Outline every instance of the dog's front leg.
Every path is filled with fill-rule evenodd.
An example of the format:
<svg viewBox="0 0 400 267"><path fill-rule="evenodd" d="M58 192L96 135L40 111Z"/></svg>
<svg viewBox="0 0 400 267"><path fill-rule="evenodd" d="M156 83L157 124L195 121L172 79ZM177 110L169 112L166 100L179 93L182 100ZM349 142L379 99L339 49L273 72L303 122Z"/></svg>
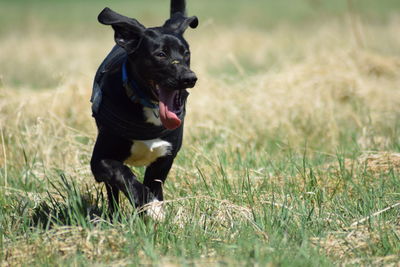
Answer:
<svg viewBox="0 0 400 267"><path fill-rule="evenodd" d="M126 166L121 162L115 160L107 159L100 160L91 162L92 171L95 177L96 181L101 182L105 182L107 186L107 190L109 203L110 211L114 211L113 202L118 200L118 191L122 191L128 198L133 205L138 208L142 206L147 203L150 199L154 198L152 194L149 189L138 181L133 173L130 168Z"/></svg>
<svg viewBox="0 0 400 267"><path fill-rule="evenodd" d="M169 156L162 157L158 159L150 165L147 168L145 173L144 180L143 184L149 188L151 193L153 194L156 200L161 201L163 200L163 184L166 179L170 169L171 169L174 159L172 155L167 155Z"/></svg>
<svg viewBox="0 0 400 267"><path fill-rule="evenodd" d="M164 157L160 158L150 165L146 170L143 184L150 189L150 191L154 197L153 199L149 199L150 203L146 210L147 214L154 219L158 221L164 220L165 214L163 204L161 201L163 201L163 185L166 179L173 162L174 157L171 155Z"/></svg>

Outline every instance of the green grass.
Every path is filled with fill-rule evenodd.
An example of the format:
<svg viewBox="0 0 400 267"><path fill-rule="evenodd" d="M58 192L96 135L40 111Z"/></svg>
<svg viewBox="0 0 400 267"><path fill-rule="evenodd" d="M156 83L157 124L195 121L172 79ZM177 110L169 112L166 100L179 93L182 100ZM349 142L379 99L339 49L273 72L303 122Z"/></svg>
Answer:
<svg viewBox="0 0 400 267"><path fill-rule="evenodd" d="M107 203L104 186L95 182L90 172L89 163L96 132L90 113L90 88L96 68L113 44L111 30L95 22L98 12L105 6L135 17L147 25L159 25L168 13L166 1L21 1L2 1L0 14L0 65L0 266L205 266L310 266L398 264L400 252L399 204L400 200L400 122L398 85L400 81L399 1L352 0L355 14L350 14L346 1L250 1L189 1L190 14L198 15L202 23L198 29L187 33L192 49L193 67L200 79L189 98L184 145L165 184L166 218L163 223L140 217L123 196L120 212L112 220L106 216ZM139 178L143 177L144 168L132 168ZM354 36L358 30L362 35L361 41Z"/></svg>
<svg viewBox="0 0 400 267"><path fill-rule="evenodd" d="M198 161L192 177L184 187L179 180L188 175L177 172L165 186L169 199L176 199L167 205L167 219L160 223L141 219L126 205L113 225L105 215L105 204L103 195L99 189L80 189L70 176L49 177L50 187L38 203L26 194L36 190L25 190L0 199L1 215L3 260L8 261L27 245L29 250L34 250L34 257L26 260L35 265L49 264L85 265L89 256L89 262L111 263L125 258L130 265L171 262L182 264L204 264L210 260L218 265L246 265L274 263L286 266L330 266L339 260L320 252L320 244L316 240L333 233L337 240L346 240L344 234L354 232L359 240L354 245L350 239L347 246L363 264L372 264L376 257L399 254L400 249L398 231L390 222L395 222L399 215L398 210L389 211L380 216L374 217L357 227L350 227L351 223L399 201L399 175L392 170L376 174L360 166L354 169L344 165L342 154L322 160L318 154L313 158L304 154L289 153L280 155L286 160L260 159L247 150L245 155L227 156L222 153L218 162L210 166L203 160ZM334 173L326 172L326 165L320 165L325 161L339 161ZM176 163L181 164L188 158L185 150ZM63 257L61 251L69 249L76 252ZM20 175L16 172L11 172L8 179L15 179ZM370 233L377 236L368 240L362 240ZM282 177L278 183L270 177ZM210 167L211 171L201 170ZM56 232L65 232L65 236Z"/></svg>

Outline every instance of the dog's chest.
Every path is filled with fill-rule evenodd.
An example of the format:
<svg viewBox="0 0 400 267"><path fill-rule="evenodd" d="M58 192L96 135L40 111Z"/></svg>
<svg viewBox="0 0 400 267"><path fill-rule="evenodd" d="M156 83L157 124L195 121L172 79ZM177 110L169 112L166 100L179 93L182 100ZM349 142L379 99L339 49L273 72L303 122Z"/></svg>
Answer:
<svg viewBox="0 0 400 267"><path fill-rule="evenodd" d="M159 115L159 111L158 109L154 109L146 107L144 107L143 110L144 116L147 123L150 123L157 126L161 126L162 124Z"/></svg>
<svg viewBox="0 0 400 267"><path fill-rule="evenodd" d="M135 140L130 150L131 154L124 162L128 164L134 166L147 166L159 158L168 155L171 151L172 146L169 142L159 139L152 139L154 140L139 141Z"/></svg>

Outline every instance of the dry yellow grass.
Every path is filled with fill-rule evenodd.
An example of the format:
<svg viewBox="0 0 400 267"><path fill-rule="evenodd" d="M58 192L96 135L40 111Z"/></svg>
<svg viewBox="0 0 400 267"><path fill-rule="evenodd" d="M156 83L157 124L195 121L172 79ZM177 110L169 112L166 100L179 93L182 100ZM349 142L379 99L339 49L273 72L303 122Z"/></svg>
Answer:
<svg viewBox="0 0 400 267"><path fill-rule="evenodd" d="M268 32L254 29L240 28L219 28L211 22L205 22L198 32L188 33L193 49L193 68L200 78L198 85L192 90L189 100L186 133L186 147L196 149L193 139L201 133L217 133L225 142L218 144L222 149L239 149L250 144L262 144L266 136L276 134L293 147L302 146L306 140L317 147L322 144L333 152L339 141L343 126L353 127L362 133L357 140L362 149L378 148L384 151L397 135L390 131L399 118L400 94L400 57L385 52L386 44L395 47L400 45L400 39L396 33L400 23L400 19L394 15L387 26L364 25L367 48L358 47L346 23L335 21L326 22L311 29L300 30L282 26ZM9 62L1 75L4 79L0 101L0 124L5 137L13 139L30 155L38 153L45 167L58 167L88 173L88 169L81 161L90 152L96 130L90 112L90 98L93 75L98 65L113 44L108 35L93 39L64 40L61 36L32 32L27 41L20 36L5 36L1 43L0 62ZM49 79L48 74L63 77L58 86L38 91L30 89L29 81L33 79ZM27 73L22 84L16 88L3 77L27 69L34 70L43 77L37 77L35 72ZM5 148L9 162L19 162L22 157L21 152ZM257 69L256 73L248 72L244 64L249 64ZM85 144L78 141L81 137L89 138ZM20 52L14 55L13 50L17 45ZM4 153L0 153L0 162L4 162ZM375 36L386 36L382 40ZM52 153L56 150L62 153Z"/></svg>
<svg viewBox="0 0 400 267"><path fill-rule="evenodd" d="M312 238L311 241L320 249L329 254L333 255L342 259L342 263L346 265L351 265L355 264L360 265L369 265L365 262L365 258L361 258L356 254L360 251L370 252L372 247L382 245L382 237L376 231L372 231L370 226L360 225L350 227L341 231L330 233L324 238ZM375 257L370 264L378 266L380 265L391 266L398 266L398 255L389 255L381 257ZM383 227L399 236L400 232L399 221L391 222L397 225L393 227L388 223Z"/></svg>
<svg viewBox="0 0 400 267"><path fill-rule="evenodd" d="M393 17L388 25L364 27L368 48L361 48L354 42L352 33L346 23L335 21L327 22L313 29L301 30L282 26L268 32L254 29L241 28L225 29L206 22L198 32L187 34L193 47L193 68L200 78L198 85L192 91L188 106L187 133L191 135L204 128L217 130L239 145L244 142L257 140L261 133L279 129L295 147L306 138L321 138L323 143L338 144L338 121L345 120L364 131L359 141L361 146L368 146L371 142L383 147L388 141L379 135L379 126L395 122L398 117L397 108L400 104L400 93L398 89L400 68L400 57L385 53L386 42L395 48L400 42L397 32L400 23L398 17ZM59 135L58 131L71 131L70 126L82 134L94 137L95 129L90 116L89 100L92 80L96 68L112 45L109 35L94 39L65 40L60 36L32 33L24 43L21 36L7 36L2 40L0 62L10 62L2 74L4 80L1 95L1 123L6 130L29 123L30 133L33 137L46 127L51 127L55 137ZM62 77L60 84L48 91L33 91L29 89L29 79L49 79L48 74ZM3 76L30 69L46 75L34 78L35 72L29 73L19 90L15 90ZM257 69L256 74L248 72L246 64ZM19 54L12 53L15 46L19 46ZM53 126L42 122L51 119ZM376 40L376 36L382 36L386 39ZM364 108L370 117L365 117Z"/></svg>

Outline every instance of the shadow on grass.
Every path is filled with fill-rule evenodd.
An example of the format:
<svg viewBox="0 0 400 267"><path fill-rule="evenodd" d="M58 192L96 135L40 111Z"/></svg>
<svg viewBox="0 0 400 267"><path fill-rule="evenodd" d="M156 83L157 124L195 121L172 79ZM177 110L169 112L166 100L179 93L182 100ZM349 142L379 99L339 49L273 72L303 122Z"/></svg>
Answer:
<svg viewBox="0 0 400 267"><path fill-rule="evenodd" d="M94 190L86 187L84 192L81 192L77 186L73 181L67 179L64 174L60 174L60 180L56 182L50 182L52 188L47 193L47 197L43 200L34 208L31 220L31 226L43 228L51 228L55 225L77 225L85 227L90 227L90 225L94 225L98 220L107 218L106 202L101 188L95 186L95 192L91 192Z"/></svg>

